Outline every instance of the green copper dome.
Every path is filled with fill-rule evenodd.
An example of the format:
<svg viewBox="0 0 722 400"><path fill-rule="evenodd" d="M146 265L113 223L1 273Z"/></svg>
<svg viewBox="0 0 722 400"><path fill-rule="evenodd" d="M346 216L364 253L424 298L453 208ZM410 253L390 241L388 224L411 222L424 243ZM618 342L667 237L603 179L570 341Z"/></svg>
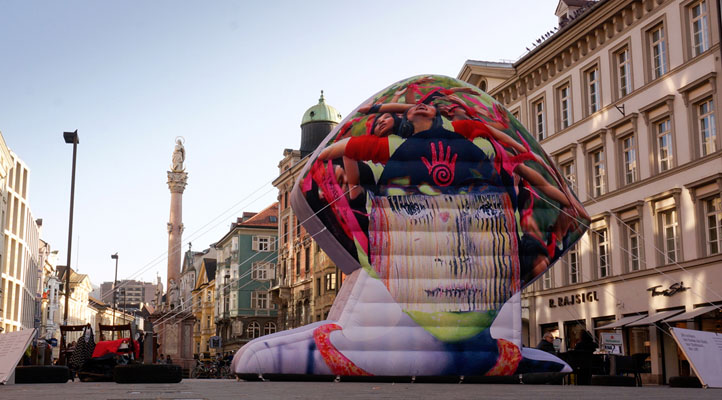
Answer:
<svg viewBox="0 0 722 400"><path fill-rule="evenodd" d="M323 95L323 91L321 91L321 95L317 104L311 107L304 113L301 126L311 122L324 122L339 123L342 119L341 115L334 107L327 104Z"/></svg>

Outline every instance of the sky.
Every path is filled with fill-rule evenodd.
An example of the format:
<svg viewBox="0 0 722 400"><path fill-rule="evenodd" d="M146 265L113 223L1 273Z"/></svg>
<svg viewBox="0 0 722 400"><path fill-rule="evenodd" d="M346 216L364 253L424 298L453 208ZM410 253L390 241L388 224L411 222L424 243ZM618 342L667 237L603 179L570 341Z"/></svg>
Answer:
<svg viewBox="0 0 722 400"><path fill-rule="evenodd" d="M59 253L58 265L66 265L72 146L64 143L62 132L79 130L71 266L89 276L94 285L114 280L115 264L109 255L119 253L118 279L166 280L170 193L166 183L176 136L185 138L187 185L183 198L183 249L202 250L221 238L244 211L259 211L276 201L277 191L270 183L276 178L284 149L300 147L300 122L305 110L317 103L320 92L344 117L372 94L399 80L419 74L438 74L456 77L467 59L515 62L541 35L555 27L557 0L479 1L261 1L119 1L80 1L0 0L0 130L7 145L29 167L29 202L34 218L43 218L41 238Z"/></svg>

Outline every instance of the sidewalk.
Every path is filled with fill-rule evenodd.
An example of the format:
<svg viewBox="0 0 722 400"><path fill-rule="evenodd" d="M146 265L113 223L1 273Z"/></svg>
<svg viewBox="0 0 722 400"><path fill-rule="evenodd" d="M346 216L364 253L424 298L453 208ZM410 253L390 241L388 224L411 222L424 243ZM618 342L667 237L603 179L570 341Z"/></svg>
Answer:
<svg viewBox="0 0 722 400"><path fill-rule="evenodd" d="M233 380L216 380L184 379L180 384L130 384L69 382L65 384L21 384L0 386L0 399L93 400L97 399L130 400L163 399L330 399L431 399L439 400L474 399L514 399L531 398L537 400L587 400L592 399L637 400L644 399L665 400L696 399L722 399L722 389L694 389L672 388L665 386L653 386L637 388L623 387L536 385L452 384L329 383L323 382L237 382Z"/></svg>

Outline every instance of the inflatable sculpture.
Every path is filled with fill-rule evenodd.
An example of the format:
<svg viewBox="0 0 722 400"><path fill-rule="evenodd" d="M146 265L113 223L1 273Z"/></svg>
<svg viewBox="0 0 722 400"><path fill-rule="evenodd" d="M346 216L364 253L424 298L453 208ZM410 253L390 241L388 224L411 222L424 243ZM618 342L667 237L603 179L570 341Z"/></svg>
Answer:
<svg viewBox="0 0 722 400"><path fill-rule="evenodd" d="M346 276L327 320L257 338L239 350L233 360L232 370L244 376L270 374L305 374L345 376L504 376L571 371L563 361L546 352L522 347L521 290L545 272L583 233L590 218L540 145L509 112L487 94L463 82L444 76L421 76L399 81L373 96L336 127L309 158L292 194L292 205L300 221Z"/></svg>

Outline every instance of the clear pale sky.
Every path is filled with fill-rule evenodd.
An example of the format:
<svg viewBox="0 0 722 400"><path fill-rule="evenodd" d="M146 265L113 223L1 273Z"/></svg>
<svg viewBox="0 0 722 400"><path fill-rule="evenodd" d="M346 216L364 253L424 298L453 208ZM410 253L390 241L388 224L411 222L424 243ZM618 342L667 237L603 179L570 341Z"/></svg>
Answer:
<svg viewBox="0 0 722 400"><path fill-rule="evenodd" d="M283 149L300 147L300 122L305 109L317 103L320 89L344 117L370 95L396 81L413 75L430 73L456 76L467 59L493 61L518 59L535 40L556 25L556 0L488 1L184 1L0 1L0 129L7 144L30 168L29 199L34 218L43 218L42 238L59 252L59 265L66 264L72 146L64 143L61 132L79 130L72 266L87 274L95 285L113 280L114 262L109 255L120 252L118 278L154 281L157 273L165 280L170 195L166 182L175 136L185 137L188 184L183 199L184 251L191 240L194 250L204 249L227 233L230 223L244 211L259 211L276 200L277 192L270 183L276 176Z"/></svg>

